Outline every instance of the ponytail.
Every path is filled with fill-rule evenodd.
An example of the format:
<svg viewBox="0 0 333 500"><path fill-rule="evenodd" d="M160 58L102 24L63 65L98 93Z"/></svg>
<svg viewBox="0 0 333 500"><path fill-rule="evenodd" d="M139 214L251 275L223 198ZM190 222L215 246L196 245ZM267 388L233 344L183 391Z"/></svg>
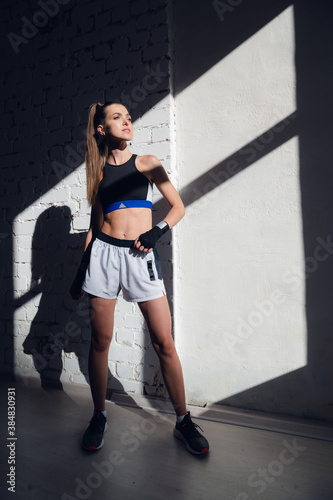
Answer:
<svg viewBox="0 0 333 500"><path fill-rule="evenodd" d="M108 154L108 150L106 142L103 135L99 134L97 130L98 125L105 125L105 111L108 106L112 104L122 104L119 100L114 100L103 103L105 104L95 103L90 106L89 113L86 137L86 148L85 159L87 183L87 194L88 200L92 206L96 199L99 184L102 176L103 170Z"/></svg>
<svg viewBox="0 0 333 500"><path fill-rule="evenodd" d="M103 140L103 136L97 132L97 126L104 123L103 103L95 103L90 106L89 113L86 137L86 148L85 159L87 183L87 194L88 200L92 206L93 205L97 196L98 188L104 164L105 164L107 154L105 141Z"/></svg>

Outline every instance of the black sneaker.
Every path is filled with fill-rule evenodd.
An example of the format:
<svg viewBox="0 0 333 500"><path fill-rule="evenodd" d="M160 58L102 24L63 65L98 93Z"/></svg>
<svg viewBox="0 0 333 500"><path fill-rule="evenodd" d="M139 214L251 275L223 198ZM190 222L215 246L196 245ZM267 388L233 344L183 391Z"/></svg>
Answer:
<svg viewBox="0 0 333 500"><path fill-rule="evenodd" d="M179 439L185 442L187 448L190 453L198 455L203 455L207 453L209 449L209 444L207 440L197 429L198 427L203 433L203 431L198 424L192 422L189 411L180 423L176 423L174 430L174 435Z"/></svg>
<svg viewBox="0 0 333 500"><path fill-rule="evenodd" d="M93 450L98 450L103 446L104 442L103 436L107 429L107 425L106 418L101 412L96 412L90 421L90 424L87 429L82 439L82 446L86 451Z"/></svg>

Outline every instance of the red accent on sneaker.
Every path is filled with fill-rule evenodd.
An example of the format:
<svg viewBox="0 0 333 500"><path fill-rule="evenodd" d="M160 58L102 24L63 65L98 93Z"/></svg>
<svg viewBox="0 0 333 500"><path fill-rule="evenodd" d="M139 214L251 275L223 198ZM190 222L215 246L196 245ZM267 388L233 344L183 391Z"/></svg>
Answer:
<svg viewBox="0 0 333 500"><path fill-rule="evenodd" d="M201 454L204 454L208 452L208 450L209 449L205 448L201 451Z"/></svg>
<svg viewBox="0 0 333 500"><path fill-rule="evenodd" d="M89 446L88 450L89 448L89 450L92 449L96 450L96 447L94 445L90 445L92 446Z"/></svg>

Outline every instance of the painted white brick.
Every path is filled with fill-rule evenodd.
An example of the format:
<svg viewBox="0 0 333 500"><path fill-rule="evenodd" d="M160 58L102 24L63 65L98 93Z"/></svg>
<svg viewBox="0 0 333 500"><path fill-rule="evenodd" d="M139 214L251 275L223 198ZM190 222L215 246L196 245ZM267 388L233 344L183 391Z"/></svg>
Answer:
<svg viewBox="0 0 333 500"><path fill-rule="evenodd" d="M163 159L170 155L170 142L157 142L159 143L154 143L146 145L145 144L144 151L145 149L145 154L149 154L154 155L159 159Z"/></svg>
<svg viewBox="0 0 333 500"><path fill-rule="evenodd" d="M19 321L18 324L18 328L17 333L18 335L26 337L29 333L31 328L31 322L29 321Z"/></svg>
<svg viewBox="0 0 333 500"><path fill-rule="evenodd" d="M18 220L14 225L14 227L13 231L15 235L32 235L34 232L36 222L34 221L22 221Z"/></svg>
<svg viewBox="0 0 333 500"><path fill-rule="evenodd" d="M33 366L33 362L32 355L25 354L24 352L20 351L16 351L15 354L15 359L18 364L23 367L30 368Z"/></svg>
<svg viewBox="0 0 333 500"><path fill-rule="evenodd" d="M75 186L71 188L71 195L75 198L79 200L85 199L87 195L86 188L85 186Z"/></svg>
<svg viewBox="0 0 333 500"><path fill-rule="evenodd" d="M150 385L154 383L155 374L158 369L157 367L153 367L144 365L138 365L135 370L136 374L135 375L135 379L141 382L144 382Z"/></svg>
<svg viewBox="0 0 333 500"><path fill-rule="evenodd" d="M151 128L147 127L148 128L144 128L134 129L134 138L135 144L138 143L149 143L151 140Z"/></svg>
<svg viewBox="0 0 333 500"><path fill-rule="evenodd" d="M31 235L25 235L25 236L18 234L15 238L15 244L16 248L19 247L21 252L21 249L31 249L32 238Z"/></svg>
<svg viewBox="0 0 333 500"><path fill-rule="evenodd" d="M34 304L30 303L26 306L26 316L28 321L32 321L35 317L37 313L38 309L37 308Z"/></svg>
<svg viewBox="0 0 333 500"><path fill-rule="evenodd" d="M74 374L73 377L73 382L78 384L89 385L84 375L80 373L81 374Z"/></svg>
<svg viewBox="0 0 333 500"><path fill-rule="evenodd" d="M87 180L86 177L85 163L83 163L82 167L76 170L77 177L78 181L77 182L82 185L86 185Z"/></svg>
<svg viewBox="0 0 333 500"><path fill-rule="evenodd" d="M134 366L126 363L116 363L117 376L122 379L134 379Z"/></svg>
<svg viewBox="0 0 333 500"><path fill-rule="evenodd" d="M116 322L118 328L122 328L123 327L128 329L129 328L137 329L141 326L143 322L141 318L135 315L131 314L119 314L117 320L117 324Z"/></svg>
<svg viewBox="0 0 333 500"><path fill-rule="evenodd" d="M90 219L88 216L85 216L81 217L75 217L73 220L73 226L74 230L88 230L89 228L90 223Z"/></svg>
<svg viewBox="0 0 333 500"><path fill-rule="evenodd" d="M140 382L123 379L121 379L119 380L123 387L124 391L139 394L143 394L144 392L144 388L142 384Z"/></svg>
<svg viewBox="0 0 333 500"><path fill-rule="evenodd" d="M25 305L24 307L30 307L28 306L32 305L36 307L38 307L39 306L42 295L43 294L39 293L37 294L32 296L29 300Z"/></svg>
<svg viewBox="0 0 333 500"><path fill-rule="evenodd" d="M150 395L148 396L158 397L169 398L166 388L163 386L156 387L154 386L150 386L146 385L144 388L145 394Z"/></svg>
<svg viewBox="0 0 333 500"><path fill-rule="evenodd" d="M111 347L109 351L109 360L114 361L125 362L135 364L139 364L143 362L144 354L142 350L132 346L128 347L122 346L114 342Z"/></svg>
<svg viewBox="0 0 333 500"><path fill-rule="evenodd" d="M13 331L14 335L18 334L19 329L19 325L20 321L16 320L13 320Z"/></svg>
<svg viewBox="0 0 333 500"><path fill-rule="evenodd" d="M18 350L23 352L24 350L23 344L26 339L26 335L22 334L21 333L20 328L19 326L18 331L14 332L13 338L14 340L14 348ZM18 323L24 323L29 324L26 322L21 321ZM30 327L30 322L29 325Z"/></svg>
<svg viewBox="0 0 333 500"><path fill-rule="evenodd" d="M31 274L31 267L29 264L25 263L14 263L13 268L14 276L16 276L22 278L27 278L27 280L30 280Z"/></svg>
<svg viewBox="0 0 333 500"><path fill-rule="evenodd" d="M134 331L134 344L139 347L141 348L144 347L149 340L147 332L147 328L143 328L139 330L138 329L135 333Z"/></svg>
<svg viewBox="0 0 333 500"><path fill-rule="evenodd" d="M52 192L52 201L57 203L61 202L66 203L69 201L70 195L70 191L69 187L64 187L66 188L57 189L53 189Z"/></svg>
<svg viewBox="0 0 333 500"><path fill-rule="evenodd" d="M23 263L30 263L32 254L31 250L23 250L21 249L17 251L15 257L16 262Z"/></svg>
<svg viewBox="0 0 333 500"><path fill-rule="evenodd" d="M63 383L73 382L73 375L69 372L66 371L62 371L60 378L60 381Z"/></svg>
<svg viewBox="0 0 333 500"><path fill-rule="evenodd" d="M68 357L67 353L65 356L64 363L64 369L69 372L74 373L78 372L80 370L79 367L78 359L75 357Z"/></svg>
<svg viewBox="0 0 333 500"><path fill-rule="evenodd" d="M149 345L145 348L143 358L144 359L143 363L147 365L154 366L158 366L159 364L159 359L152 345Z"/></svg>
<svg viewBox="0 0 333 500"><path fill-rule="evenodd" d="M152 128L152 142L158 142L170 140L170 130L168 126L163 126L159 127L156 127Z"/></svg>
<svg viewBox="0 0 333 500"><path fill-rule="evenodd" d="M14 291L23 291L27 289L27 278L23 277L22 278L14 277L13 280L13 287Z"/></svg>
<svg viewBox="0 0 333 500"><path fill-rule="evenodd" d="M121 298L117 300L116 306L115 313L119 315L119 314L123 313L131 314L137 310L136 307L138 307L137 304L125 301L122 297Z"/></svg>
<svg viewBox="0 0 333 500"><path fill-rule="evenodd" d="M124 344L130 346L134 345L134 333L132 330L124 329L118 328L120 329L116 329L115 334L115 338L117 343L122 345Z"/></svg>
<svg viewBox="0 0 333 500"><path fill-rule="evenodd" d="M170 181L173 183L176 188L177 188L177 174L172 169L171 158L167 158L163 160L163 166L167 172L169 176Z"/></svg>
<svg viewBox="0 0 333 500"><path fill-rule="evenodd" d="M80 204L77 200L71 199L68 203L68 205L71 211L72 216L75 216L79 215L79 210Z"/></svg>
<svg viewBox="0 0 333 500"><path fill-rule="evenodd" d="M45 210L51 206L51 203L48 207L40 205L41 206L35 206L29 207L29 216L33 219L37 219L41 214L45 212Z"/></svg>
<svg viewBox="0 0 333 500"><path fill-rule="evenodd" d="M139 126L144 128L145 127L153 128L152 127L164 124L167 125L170 123L170 107L162 107L164 108L151 109L142 116L139 120Z"/></svg>
<svg viewBox="0 0 333 500"><path fill-rule="evenodd" d="M20 320L25 321L26 319L26 310L22 307L18 308L17 308L14 313L14 320Z"/></svg>
<svg viewBox="0 0 333 500"><path fill-rule="evenodd" d="M86 197L86 188L84 189L85 195L80 199L79 206L80 214L89 214L89 216L91 212L91 208L88 201Z"/></svg>
<svg viewBox="0 0 333 500"><path fill-rule="evenodd" d="M112 376L115 376L116 372L116 363L112 361L108 360L108 367Z"/></svg>

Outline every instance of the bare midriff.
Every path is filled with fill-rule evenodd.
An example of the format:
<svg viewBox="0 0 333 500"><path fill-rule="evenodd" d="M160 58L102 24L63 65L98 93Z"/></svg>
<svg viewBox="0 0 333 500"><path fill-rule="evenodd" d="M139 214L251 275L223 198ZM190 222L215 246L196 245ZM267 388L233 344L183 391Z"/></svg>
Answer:
<svg viewBox="0 0 333 500"><path fill-rule="evenodd" d="M130 240L134 240L141 234L151 229L152 227L152 211L150 208L142 207L134 207L132 208L118 209L105 215L103 224L101 230L104 233L115 238Z"/></svg>

